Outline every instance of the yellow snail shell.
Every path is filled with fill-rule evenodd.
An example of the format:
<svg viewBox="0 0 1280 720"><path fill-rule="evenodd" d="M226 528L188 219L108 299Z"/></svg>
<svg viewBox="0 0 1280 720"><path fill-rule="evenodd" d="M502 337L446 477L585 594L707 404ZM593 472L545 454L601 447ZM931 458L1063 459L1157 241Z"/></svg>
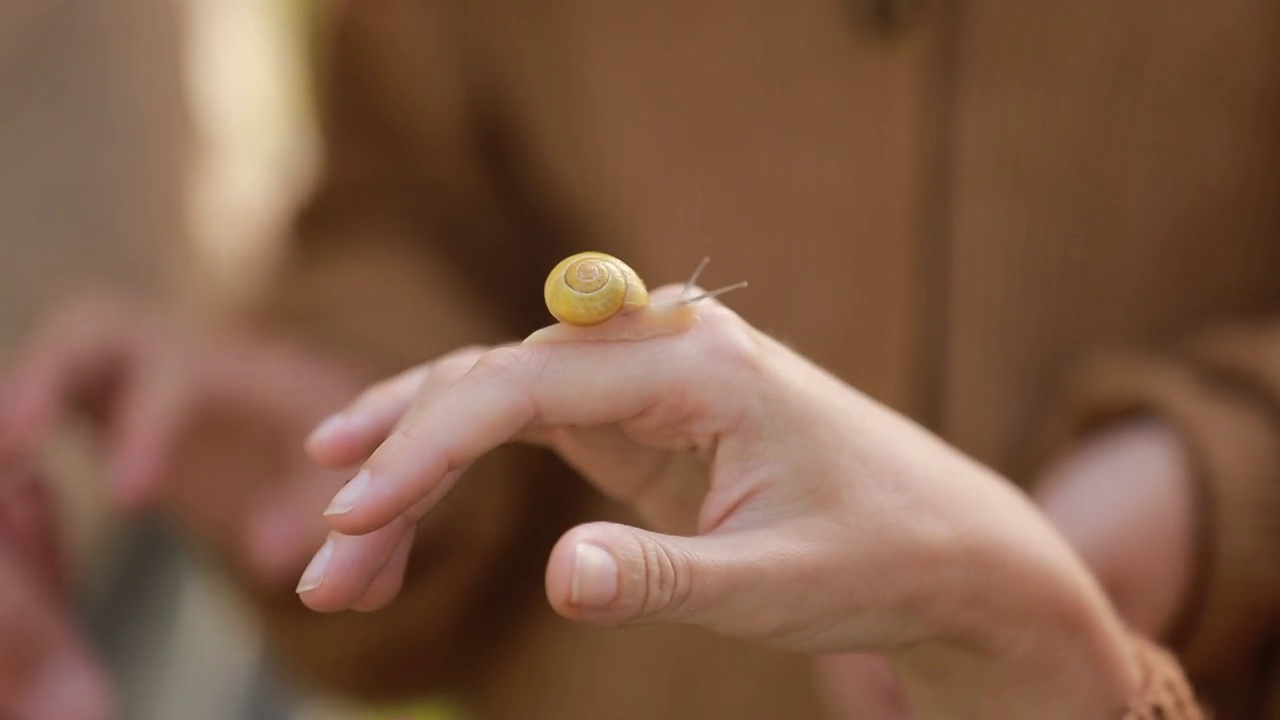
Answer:
<svg viewBox="0 0 1280 720"><path fill-rule="evenodd" d="M648 291L640 277L627 265L615 257L599 252L583 252L568 257L555 266L544 284L544 296L547 307L555 318L566 325L579 326L591 326L600 324L621 313L627 313L646 308L649 303Z"/></svg>
<svg viewBox="0 0 1280 720"><path fill-rule="evenodd" d="M583 252L564 259L550 273L544 286L544 297L548 308L560 323L536 331L525 339L524 344L566 341L636 341L683 332L691 328L696 320L694 304L746 286L745 281L692 296L697 279L710 258L704 258L686 284L678 299L651 306L647 288L638 275L627 265L613 256L597 252Z"/></svg>

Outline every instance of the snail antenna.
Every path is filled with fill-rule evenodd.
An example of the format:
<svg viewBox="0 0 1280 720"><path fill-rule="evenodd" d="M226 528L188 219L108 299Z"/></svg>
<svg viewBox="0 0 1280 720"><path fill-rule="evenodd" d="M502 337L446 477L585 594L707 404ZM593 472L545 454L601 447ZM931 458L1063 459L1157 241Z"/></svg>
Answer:
<svg viewBox="0 0 1280 720"><path fill-rule="evenodd" d="M682 300L686 299L703 271L710 261L710 257L703 257L686 283L680 296Z"/></svg>
<svg viewBox="0 0 1280 720"><path fill-rule="evenodd" d="M688 297L701 274L710 261L709 257L704 256L685 285L681 295L681 302L691 304L699 301L713 298L731 291L747 287L749 283L745 281L704 293L692 298Z"/></svg>
<svg viewBox="0 0 1280 720"><path fill-rule="evenodd" d="M738 283L720 288L716 290L705 292L695 297L686 300L687 304L717 297L731 291L748 287L748 281L743 281Z"/></svg>

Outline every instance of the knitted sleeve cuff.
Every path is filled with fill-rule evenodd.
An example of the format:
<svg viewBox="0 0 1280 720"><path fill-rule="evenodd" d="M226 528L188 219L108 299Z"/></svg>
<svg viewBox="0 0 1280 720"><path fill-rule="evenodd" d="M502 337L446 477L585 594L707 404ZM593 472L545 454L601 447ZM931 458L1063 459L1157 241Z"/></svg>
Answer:
<svg viewBox="0 0 1280 720"><path fill-rule="evenodd" d="M1200 720L1205 717L1179 664L1171 653L1139 636L1133 634L1132 639L1139 676L1138 693L1122 714L1122 720Z"/></svg>

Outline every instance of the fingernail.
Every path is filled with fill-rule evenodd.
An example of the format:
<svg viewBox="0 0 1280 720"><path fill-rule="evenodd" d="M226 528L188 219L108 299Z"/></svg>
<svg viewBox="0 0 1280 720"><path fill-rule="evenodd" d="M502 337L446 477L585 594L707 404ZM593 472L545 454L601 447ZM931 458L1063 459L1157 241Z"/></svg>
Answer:
<svg viewBox="0 0 1280 720"><path fill-rule="evenodd" d="M343 428L346 423L346 417L341 413L336 413L323 421L312 431L308 437L308 443L317 442L324 442Z"/></svg>
<svg viewBox="0 0 1280 720"><path fill-rule="evenodd" d="M608 551L596 545L581 542L575 549L575 557L570 600L572 604L585 607L604 607L614 600L618 590L618 569L616 561Z"/></svg>
<svg viewBox="0 0 1280 720"><path fill-rule="evenodd" d="M300 594L314 590L322 584L333 553L332 540L327 540L316 554L304 572L295 591Z"/></svg>
<svg viewBox="0 0 1280 720"><path fill-rule="evenodd" d="M369 472L362 470L337 493L322 515L327 516L345 514L353 509L363 494L369 482Z"/></svg>

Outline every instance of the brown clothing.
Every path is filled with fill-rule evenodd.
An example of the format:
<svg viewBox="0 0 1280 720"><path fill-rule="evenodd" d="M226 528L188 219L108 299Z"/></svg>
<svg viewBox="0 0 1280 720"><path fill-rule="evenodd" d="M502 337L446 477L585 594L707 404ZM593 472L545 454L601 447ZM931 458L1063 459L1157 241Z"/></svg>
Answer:
<svg viewBox="0 0 1280 720"><path fill-rule="evenodd" d="M703 254L714 258L703 285L750 280L728 303L749 321L1021 483L1034 479L1046 448L1123 414L1150 410L1172 419L1195 457L1203 490L1199 592L1173 646L1219 717L1256 716L1264 699L1280 591L1279 534L1280 285L1280 4L1250 0L1023 3L694 0L679 2L368 0L340 7L326 53L327 167L264 316L322 345L376 360L387 372L467 343L510 340L551 321L540 304L541 281L556 260L592 248L625 257L652 285L683 281ZM604 632L555 619L541 595L541 569L551 542L572 521L620 514L539 454L506 454L475 473L426 525L407 594L391 609L369 617L308 615L285 588L271 614L285 651L304 675L368 697L452 689L488 718L809 718L820 712L807 661L676 627Z"/></svg>

